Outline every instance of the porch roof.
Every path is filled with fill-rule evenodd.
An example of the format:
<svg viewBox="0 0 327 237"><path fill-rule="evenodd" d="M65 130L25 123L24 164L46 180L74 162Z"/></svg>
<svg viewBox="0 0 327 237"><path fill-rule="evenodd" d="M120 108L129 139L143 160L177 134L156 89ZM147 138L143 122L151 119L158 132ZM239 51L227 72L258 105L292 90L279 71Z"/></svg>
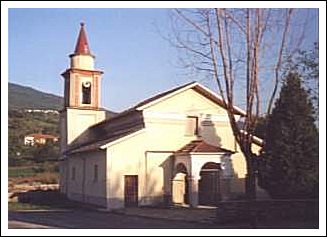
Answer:
<svg viewBox="0 0 327 237"><path fill-rule="evenodd" d="M184 146L175 152L175 154L181 154L200 153L235 153L232 151L218 146L214 146L205 142L204 141L199 139L200 140L194 140Z"/></svg>

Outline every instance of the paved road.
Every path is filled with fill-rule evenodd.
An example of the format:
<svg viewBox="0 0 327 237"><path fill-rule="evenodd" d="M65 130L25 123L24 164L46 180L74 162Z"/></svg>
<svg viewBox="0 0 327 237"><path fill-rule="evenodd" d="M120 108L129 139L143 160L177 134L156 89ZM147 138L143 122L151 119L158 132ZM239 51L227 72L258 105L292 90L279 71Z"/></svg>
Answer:
<svg viewBox="0 0 327 237"><path fill-rule="evenodd" d="M61 211L43 211L13 212L9 212L9 217L8 228L63 228L67 229L71 228L86 229L140 229L155 229L159 228L164 229L176 229L174 228L183 229L195 229L218 228L211 224L201 223L194 223L182 221L157 219L135 216L130 216L119 214L88 210L65 210Z"/></svg>
<svg viewBox="0 0 327 237"><path fill-rule="evenodd" d="M131 216L123 214L112 213L94 210L82 209L80 210L67 210L35 211L10 211L9 214L8 229L15 229L22 228L27 229L34 228L41 229L45 228L84 229L231 229L243 229L254 228L248 223L231 223L227 225L223 225L175 220L160 219L140 216ZM256 228L265 229L285 229L313 229L318 228L318 220L304 221L281 220L279 221L260 223Z"/></svg>
<svg viewBox="0 0 327 237"><path fill-rule="evenodd" d="M9 220L9 228L12 229L42 229L57 228L55 227L54 227L42 225L31 223L20 221L11 220L10 222Z"/></svg>

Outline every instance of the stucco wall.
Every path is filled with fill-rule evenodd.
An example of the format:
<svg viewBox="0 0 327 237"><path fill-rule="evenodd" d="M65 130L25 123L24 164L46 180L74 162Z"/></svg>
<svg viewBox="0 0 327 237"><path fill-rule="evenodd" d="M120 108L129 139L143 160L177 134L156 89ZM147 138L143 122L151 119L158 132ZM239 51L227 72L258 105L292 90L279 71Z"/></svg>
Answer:
<svg viewBox="0 0 327 237"><path fill-rule="evenodd" d="M68 192L67 193L68 198L75 200L93 204L106 207L106 179L107 181L106 172L106 156L105 151L97 151L95 152L79 153L68 157L66 169L66 183ZM98 167L98 179L94 181L94 167L96 164ZM75 168L75 178L72 177L73 168Z"/></svg>
<svg viewBox="0 0 327 237"><path fill-rule="evenodd" d="M67 134L67 111L63 111L61 112L60 113L59 121L60 137L60 152L62 153L67 147Z"/></svg>
<svg viewBox="0 0 327 237"><path fill-rule="evenodd" d="M73 109L67 108L66 116L69 118L66 123L67 123L66 127L67 131L67 143L70 144L73 140L90 126L95 124L105 119L105 111L89 110L77 109Z"/></svg>
<svg viewBox="0 0 327 237"><path fill-rule="evenodd" d="M187 115L199 116L200 132L200 136L207 142L213 145L219 145L227 149L234 151L236 147L232 133L225 110L220 107L191 89L184 92L143 110L145 129L134 136L111 145L107 149L108 187L108 207L115 208L123 207L124 203L124 175L138 175L138 183L139 187L138 192L140 205L163 201L163 196L169 194L171 191L170 179L164 169L171 166L173 161L169 156L175 151L179 149L191 141L199 138L196 136L185 136ZM231 168L235 175L232 181L236 183L233 187L234 192L244 192L244 184L237 184L242 182L246 172L245 161L241 153L237 153L232 156L232 166Z"/></svg>
<svg viewBox="0 0 327 237"><path fill-rule="evenodd" d="M108 205L109 209L112 208L120 208L124 206L124 175L138 175L138 184L139 182L138 196L140 197L144 196L144 191L143 187L144 179L144 163L145 145L147 141L146 133L144 132L123 141L119 142L114 145L107 148L107 175L108 180L107 187L108 191L107 196Z"/></svg>
<svg viewBox="0 0 327 237"><path fill-rule="evenodd" d="M175 113L173 112L182 113L193 113L198 114L203 113L216 114L216 113L220 114L224 114L225 112L223 108L218 107L215 103L201 95L192 89L189 89L181 93L174 95L171 97L161 101L153 106L146 108L146 111L153 111L160 112ZM200 108L199 105L203 105Z"/></svg>
<svg viewBox="0 0 327 237"><path fill-rule="evenodd" d="M64 194L68 193L67 192L67 160L60 160L59 163L59 191Z"/></svg>
<svg viewBox="0 0 327 237"><path fill-rule="evenodd" d="M172 158L173 153L169 152L160 152L148 151L145 156L146 162L145 168L146 170L144 189L145 189L145 197L144 204L159 203L165 203L169 201L167 199L171 197L172 187L171 179L173 168L173 156Z"/></svg>
<svg viewBox="0 0 327 237"><path fill-rule="evenodd" d="M232 171L234 175L231 180L232 192L239 193L244 193L244 180L246 173L246 163L244 157L238 148L231 129L226 111L216 104L191 89L159 103L149 108L144 110L145 122L150 139L147 143L151 150L159 149L163 149L175 151L192 140L197 139L197 136L185 136L186 116L190 115L199 117L199 124L200 136L206 142L213 145L222 147L237 152L232 155ZM254 145L254 150L259 150L258 146Z"/></svg>
<svg viewBox="0 0 327 237"><path fill-rule="evenodd" d="M124 207L124 187L125 175L138 175L138 189L139 205L146 205L163 202L165 197L171 195L171 182L174 158L172 158L173 153L191 141L200 138L213 145L219 146L236 152L231 158L231 172L230 189L232 193L244 193L244 179L246 172L245 160L236 145L228 120L226 111L220 107L191 89L143 110L145 129L111 143L101 152L94 152L77 154L69 158L67 166L67 194L69 198L105 206L109 209L120 208ZM68 128L71 138L80 132L81 127L87 127L88 123L93 124L95 120L102 120L102 113L93 112L86 112L85 116L90 116L91 119L81 120L85 111L73 110L67 110L71 114ZM196 116L199 120L199 134L191 136L186 135L186 126L187 116ZM95 163L99 168L99 178L98 182L93 181ZM76 169L76 179L71 181L71 173L72 167ZM75 121L85 121L82 125ZM84 181L82 177L86 177Z"/></svg>
<svg viewBox="0 0 327 237"><path fill-rule="evenodd" d="M71 65L70 63L71 68L76 68L86 70L94 70L94 58L92 56L88 55L73 55L75 56L71 57Z"/></svg>

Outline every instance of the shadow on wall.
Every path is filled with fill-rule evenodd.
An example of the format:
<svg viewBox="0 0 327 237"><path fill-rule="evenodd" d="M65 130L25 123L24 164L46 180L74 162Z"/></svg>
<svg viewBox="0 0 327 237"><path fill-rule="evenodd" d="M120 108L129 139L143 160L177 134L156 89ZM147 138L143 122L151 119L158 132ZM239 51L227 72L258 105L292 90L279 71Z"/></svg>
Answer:
<svg viewBox="0 0 327 237"><path fill-rule="evenodd" d="M207 114L204 120L201 122L200 131L199 133L203 140L208 143L212 145L221 147L222 145L222 140L220 136L218 134L215 127L210 114Z"/></svg>
<svg viewBox="0 0 327 237"><path fill-rule="evenodd" d="M155 179L149 179L147 180L146 180L143 192L143 196L139 195L139 205L142 206L163 206L164 200L164 198L162 194L159 189L158 185L158 181Z"/></svg>
<svg viewBox="0 0 327 237"><path fill-rule="evenodd" d="M219 188L223 195L220 195L225 199L232 199L236 198L238 199L244 196L242 191L243 189L243 185L244 180L241 178L239 178L234 168L232 161L232 155L229 159L229 156L225 156L223 159L223 166L221 166L222 170L221 174L219 176L220 181L219 182L220 188ZM227 149L232 150L235 148L228 147L224 147L222 139L219 134L223 135L219 130L218 132L213 121L209 113L202 122L201 125L201 132L203 140L208 143L215 146L221 147ZM234 191L236 190L241 190L240 192ZM232 144L234 141L229 143Z"/></svg>
<svg viewBox="0 0 327 237"><path fill-rule="evenodd" d="M244 192L244 178L239 178L234 169L232 161L229 155L227 155L222 158L223 165L219 164L221 171L219 177L219 182L212 180L213 173L209 175L210 169L205 168L204 174L201 168L201 174L202 185L201 190L203 191L203 187L207 188L208 186L216 191L217 187L211 187L212 186L219 183L219 195L223 197L224 200L233 199L241 199L245 197ZM173 194L176 193L177 187L180 187L180 197L182 197L182 191L187 197L187 183L182 181L179 174L183 173L187 175L187 171L185 172L178 170L174 170L175 168L178 169L178 167L175 167L175 160L174 156L170 156L159 166L163 169L164 179L163 189L164 197L164 204L169 205L173 204L173 200L182 200L182 198L174 197L173 198ZM205 120L201 124L200 130L201 138L206 142L210 144L215 146L222 147L222 140L210 116L207 116ZM203 176L206 172L209 174L205 176ZM212 198L212 200L216 200L216 198ZM186 199L184 197L184 204ZM174 185L172 181L172 180L174 180ZM231 148L227 147L223 147L224 148ZM204 192L206 194L209 192ZM176 183L176 187L174 187ZM185 186L185 190L183 190Z"/></svg>
<svg viewBox="0 0 327 237"><path fill-rule="evenodd" d="M162 163L161 162L160 166L163 170L163 182L164 180L163 187L163 204L164 206L168 206L172 204L172 183L174 164L174 157L175 156L171 155Z"/></svg>
<svg viewBox="0 0 327 237"><path fill-rule="evenodd" d="M119 197L118 194L120 194L122 191L124 196L124 185L123 187L121 183L124 182L124 174L120 173L117 173L119 174L115 174L119 177L115 177L115 182L112 181L112 177L109 177L110 182L109 186L109 190L107 187L107 198L109 195L109 209L113 209L120 208L124 207L124 198Z"/></svg>
<svg viewBox="0 0 327 237"><path fill-rule="evenodd" d="M225 187L229 193L229 199L237 200L246 199L245 192L245 178L240 178L234 167L231 159L226 165L225 169L229 169L229 173L225 179L222 183ZM210 144L218 146L225 148L222 141L221 137L218 135L220 131L216 131L213 121L211 119L210 115L206 115L206 117L202 124L203 132L202 130L204 140L210 142L215 142ZM257 193L257 199L269 199L270 197L264 189L260 188L256 181ZM245 159L242 154L239 150L238 153L243 156L236 158L238 159ZM241 121L239 121L237 126L240 126L244 123ZM236 147L231 148L227 148L234 150ZM233 143L235 143L235 140L233 136ZM233 154L230 158L233 159ZM244 161L244 165L246 165L245 160Z"/></svg>

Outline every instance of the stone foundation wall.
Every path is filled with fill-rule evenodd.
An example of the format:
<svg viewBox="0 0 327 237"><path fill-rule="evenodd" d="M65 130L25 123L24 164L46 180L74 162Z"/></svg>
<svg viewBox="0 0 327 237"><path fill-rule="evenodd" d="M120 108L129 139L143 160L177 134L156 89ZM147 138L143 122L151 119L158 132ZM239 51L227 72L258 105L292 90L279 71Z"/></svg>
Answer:
<svg viewBox="0 0 327 237"><path fill-rule="evenodd" d="M303 220L318 220L319 216L319 201L311 199L309 200L267 200L245 201L223 201L218 204L217 213L217 222L222 223L229 223L238 221L249 221L282 219Z"/></svg>

